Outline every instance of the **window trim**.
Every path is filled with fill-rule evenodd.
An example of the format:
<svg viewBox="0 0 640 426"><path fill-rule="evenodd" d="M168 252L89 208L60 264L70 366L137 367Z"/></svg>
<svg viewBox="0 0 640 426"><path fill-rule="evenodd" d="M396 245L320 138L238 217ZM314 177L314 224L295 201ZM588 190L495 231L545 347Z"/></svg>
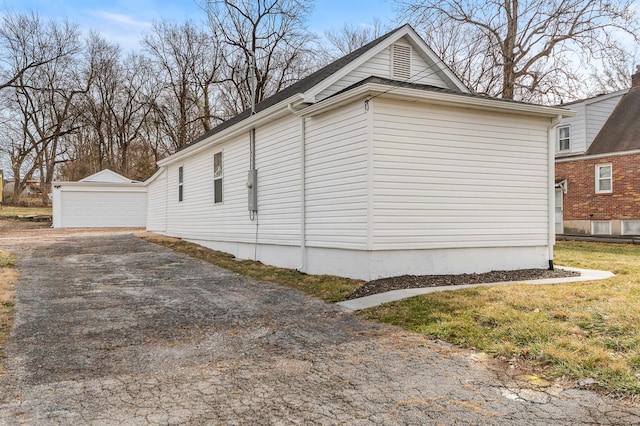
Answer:
<svg viewBox="0 0 640 426"><path fill-rule="evenodd" d="M180 203L184 201L184 167L182 164L178 169L178 202Z"/></svg>
<svg viewBox="0 0 640 426"><path fill-rule="evenodd" d="M591 223L591 235L612 235L612 227L611 220L592 220ZM605 221L608 225L608 233L603 233L605 234L599 233L601 234L596 234L594 231L594 225L596 222L600 222L605 223Z"/></svg>
<svg viewBox="0 0 640 426"><path fill-rule="evenodd" d="M563 153L570 152L571 150L571 133L572 133L570 124L566 125L558 126L557 131L557 152L559 153ZM567 138L563 138L561 139L560 134L562 129L568 129L568 134ZM562 149L561 146L561 140L562 140L566 140L568 145L567 149Z"/></svg>
<svg viewBox="0 0 640 426"><path fill-rule="evenodd" d="M223 150L216 152L213 156L213 200L214 204L222 204L224 201L224 159ZM220 160L220 176L216 178L216 156L219 156ZM218 194L216 190L216 181L220 181L220 196L218 201L217 196Z"/></svg>
<svg viewBox="0 0 640 426"><path fill-rule="evenodd" d="M640 235L640 233L629 233L625 232L625 223L630 222L640 222L640 220L632 219L630 220L621 220L621 235L630 235L634 236L636 235Z"/></svg>
<svg viewBox="0 0 640 426"><path fill-rule="evenodd" d="M612 163L604 163L595 165L595 194L609 194L613 193L613 170ZM600 176L600 170L607 167L610 168L610 177L603 179ZM602 190L600 186L601 181L606 179L610 180L610 190Z"/></svg>

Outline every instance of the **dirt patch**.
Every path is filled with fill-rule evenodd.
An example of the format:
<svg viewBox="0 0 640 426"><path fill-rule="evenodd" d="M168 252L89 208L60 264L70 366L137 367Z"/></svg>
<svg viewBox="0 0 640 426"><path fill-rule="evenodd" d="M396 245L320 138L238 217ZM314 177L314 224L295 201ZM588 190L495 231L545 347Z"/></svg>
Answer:
<svg viewBox="0 0 640 426"><path fill-rule="evenodd" d="M579 273L560 269L551 270L549 269L527 269L507 271L503 270L477 274L476 273L451 275L424 275L420 276L412 275L406 275L370 281L366 283L361 287L357 289L347 297L348 300L385 292L395 290L416 288L463 285L470 284L515 281L523 281L539 279L572 277L581 275Z"/></svg>
<svg viewBox="0 0 640 426"><path fill-rule="evenodd" d="M31 230L45 229L51 227L51 220L36 221L18 220L20 219L9 217L0 217L0 235L4 236L6 234L13 232L17 232Z"/></svg>
<svg viewBox="0 0 640 426"><path fill-rule="evenodd" d="M41 221L21 220L14 218L7 218L0 217L0 244L16 244L22 242L31 242L46 243L55 241L74 236L90 236L105 235L128 234L144 231L144 228L51 228L51 221Z"/></svg>

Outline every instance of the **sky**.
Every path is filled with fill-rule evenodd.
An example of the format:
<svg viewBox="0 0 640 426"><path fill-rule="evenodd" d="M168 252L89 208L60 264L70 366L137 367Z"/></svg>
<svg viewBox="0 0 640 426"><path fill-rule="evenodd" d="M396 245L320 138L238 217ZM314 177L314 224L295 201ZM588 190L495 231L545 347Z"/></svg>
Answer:
<svg viewBox="0 0 640 426"><path fill-rule="evenodd" d="M147 31L154 20L167 19L180 22L186 19L197 21L204 21L205 15L193 0L0 0L0 13L7 10L15 12L37 12L41 17L57 19L66 19L79 25L84 33L90 29L96 31L108 40L119 43L125 50L137 49L141 33ZM307 25L312 32L322 35L325 30L338 29L345 23L356 25L371 25L375 19L379 19L383 25L394 25L394 5L392 0L316 0L314 9Z"/></svg>

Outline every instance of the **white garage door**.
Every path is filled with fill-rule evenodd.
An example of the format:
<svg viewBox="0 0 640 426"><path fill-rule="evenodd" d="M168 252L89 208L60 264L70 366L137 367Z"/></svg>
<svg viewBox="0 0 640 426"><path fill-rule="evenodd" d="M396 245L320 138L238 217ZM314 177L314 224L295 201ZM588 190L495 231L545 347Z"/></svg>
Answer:
<svg viewBox="0 0 640 426"><path fill-rule="evenodd" d="M144 227L146 223L146 193L137 192L97 191L65 191L61 193L62 220L61 226L66 228L89 227Z"/></svg>

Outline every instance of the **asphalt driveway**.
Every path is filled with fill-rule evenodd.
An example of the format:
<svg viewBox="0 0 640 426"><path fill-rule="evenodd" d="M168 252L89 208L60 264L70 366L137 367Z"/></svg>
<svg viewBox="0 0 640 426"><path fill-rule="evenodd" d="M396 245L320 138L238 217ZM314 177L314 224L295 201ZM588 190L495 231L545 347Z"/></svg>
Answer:
<svg viewBox="0 0 640 426"><path fill-rule="evenodd" d="M523 424L631 424L640 422L640 409L587 391L553 386L543 389L528 389L488 368L481 355L450 348L395 328L369 322L296 291L252 280L128 235L103 235L87 237L67 237L49 241L22 241L8 247L20 256L15 325L6 347L5 374L0 385L0 424L141 424Z"/></svg>

